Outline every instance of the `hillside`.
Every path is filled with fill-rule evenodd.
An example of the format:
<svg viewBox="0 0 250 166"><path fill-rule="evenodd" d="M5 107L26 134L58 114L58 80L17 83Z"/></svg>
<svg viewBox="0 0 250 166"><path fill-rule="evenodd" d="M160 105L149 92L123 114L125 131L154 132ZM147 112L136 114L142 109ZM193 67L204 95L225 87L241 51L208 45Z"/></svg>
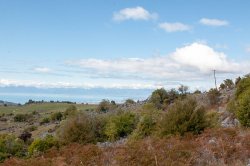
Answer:
<svg viewBox="0 0 250 166"><path fill-rule="evenodd" d="M1 115L0 148L0 158L5 166L20 165L110 165L114 166L119 165L203 165L236 165L243 166L250 164L250 131L249 126L250 116L250 110L244 106L249 104L250 77L246 77L235 83L225 80L219 89L211 89L207 92L196 91L191 93L183 86L176 90L157 89L149 96L148 100L136 102L130 99L121 104L117 104L113 101L104 100L97 105L57 103L35 103L18 106L0 106Z"/></svg>

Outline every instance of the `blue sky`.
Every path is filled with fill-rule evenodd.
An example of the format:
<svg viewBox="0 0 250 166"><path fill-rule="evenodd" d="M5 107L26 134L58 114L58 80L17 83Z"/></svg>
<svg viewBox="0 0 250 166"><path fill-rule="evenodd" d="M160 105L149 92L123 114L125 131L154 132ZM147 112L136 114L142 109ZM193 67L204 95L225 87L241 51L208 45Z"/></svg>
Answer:
<svg viewBox="0 0 250 166"><path fill-rule="evenodd" d="M189 85L192 89L213 87L212 70L217 69L219 81L249 73L250 59L250 28L249 15L250 1L246 0L239 1L233 0L211 0L207 1L193 0L186 1L182 0L143 0L78 0L23 0L0 0L0 57L1 61L0 72L0 86L24 86L47 87L77 87L90 88L94 87L115 88L142 88L175 87L184 84Z"/></svg>

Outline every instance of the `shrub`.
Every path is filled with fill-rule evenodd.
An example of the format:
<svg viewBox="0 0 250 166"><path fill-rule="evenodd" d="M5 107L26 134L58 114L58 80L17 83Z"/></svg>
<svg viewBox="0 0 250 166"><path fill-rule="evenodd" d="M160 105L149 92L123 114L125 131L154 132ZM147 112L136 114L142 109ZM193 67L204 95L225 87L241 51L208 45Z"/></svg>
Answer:
<svg viewBox="0 0 250 166"><path fill-rule="evenodd" d="M162 109L166 106L174 102L179 96L178 92L174 89L169 90L171 91L167 91L163 88L159 89L158 89L154 91L150 97L149 102L154 104L157 109Z"/></svg>
<svg viewBox="0 0 250 166"><path fill-rule="evenodd" d="M137 122L137 118L135 114L130 112L120 112L119 114L113 115L109 118L105 127L105 131L104 132L107 136L109 140L113 141L119 139L120 137L124 137L130 135L128 134L132 133L136 126Z"/></svg>
<svg viewBox="0 0 250 166"><path fill-rule="evenodd" d="M208 93L207 94L211 105L213 105L218 104L219 100L220 92L216 89L212 89L214 88L210 89Z"/></svg>
<svg viewBox="0 0 250 166"><path fill-rule="evenodd" d="M51 114L51 120L54 121L61 121L63 117L63 114L61 112L58 112Z"/></svg>
<svg viewBox="0 0 250 166"><path fill-rule="evenodd" d="M192 93L197 94L201 94L201 91L200 90L196 90Z"/></svg>
<svg viewBox="0 0 250 166"><path fill-rule="evenodd" d="M182 101L177 101L168 111L163 117L159 125L160 131L160 135L164 136L169 135L173 135L177 134L184 135L185 132L191 132L195 134L198 134L202 132L207 126L207 122L205 116L205 111L203 107L198 107L197 109L197 104L195 100L193 99L186 99Z"/></svg>
<svg viewBox="0 0 250 166"><path fill-rule="evenodd" d="M141 139L145 137L149 136L155 131L156 125L159 119L159 117L161 114L162 113L158 111L160 110L153 109L155 110L150 109L148 110L143 110L143 112L141 114L138 124L137 123L136 128L133 132L131 136L131 138L136 140L137 139Z"/></svg>
<svg viewBox="0 0 250 166"><path fill-rule="evenodd" d="M222 89L222 90L226 88L226 85L223 83L220 84L220 89Z"/></svg>
<svg viewBox="0 0 250 166"><path fill-rule="evenodd" d="M66 120L60 127L57 132L57 136L63 144L67 144L73 142L75 142L83 144L91 143L95 143L98 141L102 141L104 138L103 129L105 124L105 120L102 116L98 116L93 114L83 113L82 113L75 116L73 116Z"/></svg>
<svg viewBox="0 0 250 166"><path fill-rule="evenodd" d="M250 127L250 89L249 87L248 91L244 92L238 99L238 104L237 111L236 113L237 117L242 125L248 127Z"/></svg>
<svg viewBox="0 0 250 166"><path fill-rule="evenodd" d="M50 118L46 117L44 117L40 122L41 126L43 124L49 123L50 122Z"/></svg>
<svg viewBox="0 0 250 166"><path fill-rule="evenodd" d="M14 117L14 121L17 122L26 122L32 118L33 116L30 114L16 114Z"/></svg>
<svg viewBox="0 0 250 166"><path fill-rule="evenodd" d="M131 105L137 103L132 99L128 99L125 101L125 105Z"/></svg>
<svg viewBox="0 0 250 166"><path fill-rule="evenodd" d="M102 100L99 104L97 108L97 112L104 113L109 111L113 109L114 107L115 109L115 105L116 106L114 102L113 104L108 100Z"/></svg>
<svg viewBox="0 0 250 166"><path fill-rule="evenodd" d="M54 146L57 147L59 147L59 143L58 142L53 136L49 135L48 135L43 139L38 139L32 142L33 143L29 146L28 151L30 155L37 154L38 152L38 154L42 152L44 152Z"/></svg>
<svg viewBox="0 0 250 166"><path fill-rule="evenodd" d="M32 126L34 125L30 126L24 129L24 131L31 132L37 130L37 126Z"/></svg>
<svg viewBox="0 0 250 166"><path fill-rule="evenodd" d="M225 81L224 79L224 84L227 89L230 89L234 87L234 84L232 80L230 79L226 79Z"/></svg>
<svg viewBox="0 0 250 166"><path fill-rule="evenodd" d="M3 134L1 135L0 136L0 162L1 162L8 157L13 156L15 156L20 157L25 155L25 146L23 141L15 137L14 135Z"/></svg>
<svg viewBox="0 0 250 166"><path fill-rule="evenodd" d="M70 105L65 111L64 113L64 117L75 115L78 113L77 108L75 105Z"/></svg>

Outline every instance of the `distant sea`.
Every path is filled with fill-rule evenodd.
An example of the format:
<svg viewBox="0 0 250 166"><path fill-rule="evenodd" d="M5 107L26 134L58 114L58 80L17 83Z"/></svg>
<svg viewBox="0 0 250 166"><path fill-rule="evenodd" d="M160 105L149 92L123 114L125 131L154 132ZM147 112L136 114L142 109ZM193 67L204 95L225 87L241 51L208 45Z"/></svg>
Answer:
<svg viewBox="0 0 250 166"><path fill-rule="evenodd" d="M44 88L24 87L0 87L0 100L17 103L23 104L30 99L37 101L42 101L40 100L49 101L68 101L80 103L99 103L103 99L113 100L118 103L124 102L128 98L136 101L139 100L146 100L149 96L153 90L151 89L114 89L108 88L110 89L100 88L87 89L75 88Z"/></svg>

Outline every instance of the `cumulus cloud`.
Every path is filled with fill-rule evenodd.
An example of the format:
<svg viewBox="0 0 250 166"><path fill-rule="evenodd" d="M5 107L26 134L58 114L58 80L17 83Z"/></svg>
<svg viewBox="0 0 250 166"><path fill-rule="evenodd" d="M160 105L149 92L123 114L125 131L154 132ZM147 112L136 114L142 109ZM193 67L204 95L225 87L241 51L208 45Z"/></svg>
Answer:
<svg viewBox="0 0 250 166"><path fill-rule="evenodd" d="M240 67L238 63L230 61L224 53L215 51L214 49L206 45L197 43L193 43L193 44L177 49L171 56L178 64L192 67L203 73L211 72L212 70L216 70L222 72L235 72L239 71Z"/></svg>
<svg viewBox="0 0 250 166"><path fill-rule="evenodd" d="M34 68L34 71L40 73L50 73L53 71L49 68L45 67L38 67Z"/></svg>
<svg viewBox="0 0 250 166"><path fill-rule="evenodd" d="M85 59L74 61L67 62L68 65L78 66L82 68L106 75L111 74L114 78L114 73L117 73L117 75L127 74L128 75L134 75L139 77L152 79L163 80L177 80L181 81L202 79L204 75L208 74L212 72L212 70L216 70L221 73L239 73L249 65L246 64L238 63L228 59L227 55L222 52L215 51L214 49L205 44L199 43L193 43L177 49L172 53L168 55L148 58L143 59L141 58L127 58L111 60L95 59Z"/></svg>
<svg viewBox="0 0 250 166"><path fill-rule="evenodd" d="M142 7L138 6L139 7L131 8L127 8L123 9L118 12L115 12L113 15L113 20L116 21L134 20L144 20L157 19L157 17L158 17L156 13L151 13Z"/></svg>
<svg viewBox="0 0 250 166"><path fill-rule="evenodd" d="M165 22L164 23L160 23L159 25L159 29L160 28L166 31L167 32L172 32L183 31L187 31L191 30L191 26L181 23L177 22L173 23Z"/></svg>
<svg viewBox="0 0 250 166"><path fill-rule="evenodd" d="M229 22L225 20L216 19L202 18L201 20L200 18L200 23L204 25L211 26L224 26L229 25Z"/></svg>

